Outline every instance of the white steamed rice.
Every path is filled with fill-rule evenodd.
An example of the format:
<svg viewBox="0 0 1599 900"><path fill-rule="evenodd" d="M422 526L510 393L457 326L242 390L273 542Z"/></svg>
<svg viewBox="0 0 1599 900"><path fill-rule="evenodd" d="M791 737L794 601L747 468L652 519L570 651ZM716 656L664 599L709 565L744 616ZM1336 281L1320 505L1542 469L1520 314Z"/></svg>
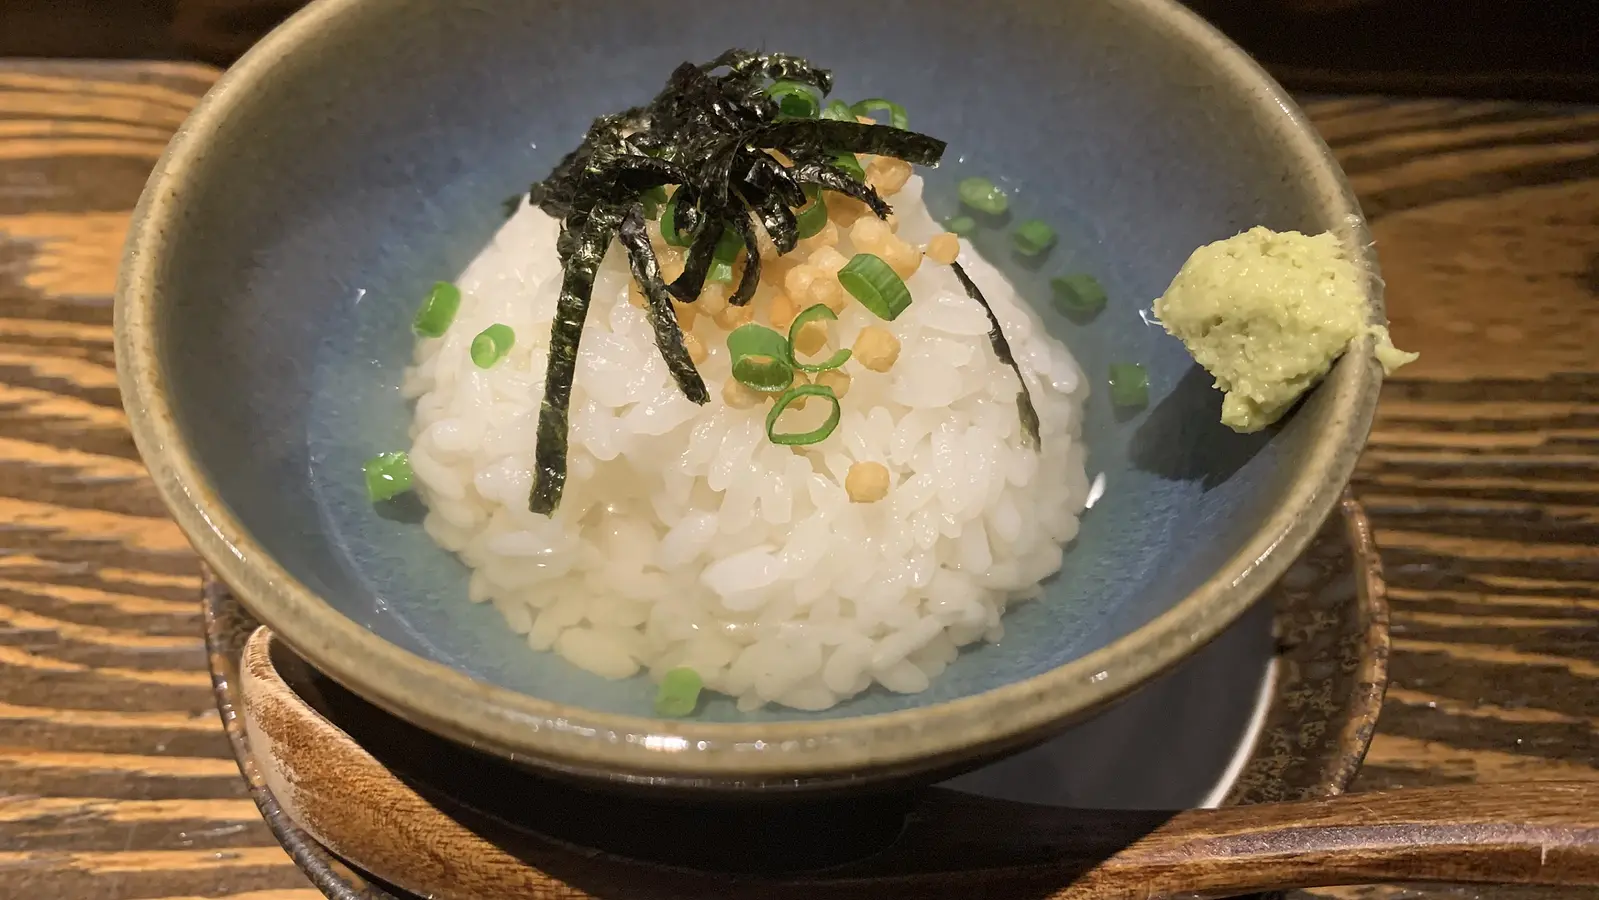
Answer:
<svg viewBox="0 0 1599 900"><path fill-rule="evenodd" d="M458 315L443 338L419 340L403 393L416 401L409 460L427 507L426 531L471 568L470 600L492 603L534 651L554 651L583 669L614 680L686 666L747 710L768 703L820 711L878 684L895 693L924 691L968 643L1000 640L1006 604L1035 595L1040 581L1058 570L1089 491L1079 427L1087 383L1064 345L1050 337L1007 280L963 242L960 259L992 305L1027 379L1040 420L1042 452L1024 446L1015 404L1016 376L993 355L982 308L965 295L950 268L928 260L906 281L915 300L894 323L883 323L853 301L834 325L837 346L849 347L865 325L887 326L903 344L900 359L886 374L847 363L852 380L838 428L826 441L801 449L774 445L765 436L766 405L734 410L720 399L729 368L724 331L702 314L692 328L711 356L699 366L713 399L702 408L687 400L667 374L643 311L629 304L625 257L614 244L599 272L581 346L571 405L569 475L561 505L552 519L527 510L550 327L561 277L555 220L525 204L457 280L463 296ZM901 237L918 245L939 231L921 199L921 178L913 178L894 198ZM893 486L879 503L851 503L841 485L857 460L886 464ZM504 362L482 371L468 357L471 338L496 321L513 327L517 343ZM785 431L813 428L826 404L813 401ZM759 323L772 289L764 286L754 302ZM847 233L837 248L850 256Z"/></svg>

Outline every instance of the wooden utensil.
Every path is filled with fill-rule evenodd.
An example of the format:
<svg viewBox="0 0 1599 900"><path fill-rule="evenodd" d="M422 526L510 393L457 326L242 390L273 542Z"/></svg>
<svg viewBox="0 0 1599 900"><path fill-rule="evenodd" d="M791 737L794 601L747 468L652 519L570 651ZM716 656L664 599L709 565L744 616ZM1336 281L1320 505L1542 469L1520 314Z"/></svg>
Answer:
<svg viewBox="0 0 1599 900"><path fill-rule="evenodd" d="M1599 783L1532 782L1351 794L1323 800L1172 812L1084 811L1008 803L931 788L899 807L891 797L858 802L851 808L789 805L675 815L672 804L643 805L511 774L464 793L433 788L427 776L497 763L444 742L363 748L289 685L276 665L272 633L262 627L247 642L240 670L248 735L268 786L287 813L316 838L356 865L420 895L450 900L506 900L510 898L870 898L971 896L1049 898L1217 897L1262 890L1386 881L1599 885ZM761 857L770 845L776 857L827 868L775 874ZM725 874L727 861L705 856L731 848L741 874ZM867 847L867 856L848 860L846 844Z"/></svg>

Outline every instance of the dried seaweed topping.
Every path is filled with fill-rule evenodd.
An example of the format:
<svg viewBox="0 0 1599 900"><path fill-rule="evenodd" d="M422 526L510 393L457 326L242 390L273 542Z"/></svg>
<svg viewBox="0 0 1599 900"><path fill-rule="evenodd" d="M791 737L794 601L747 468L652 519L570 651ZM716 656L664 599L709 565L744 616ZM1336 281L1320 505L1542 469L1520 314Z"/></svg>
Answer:
<svg viewBox="0 0 1599 900"><path fill-rule="evenodd" d="M703 404L709 400L709 394L702 378L689 356L670 296L662 279L645 224L642 205L636 203L621 222L618 238L626 249L633 277L642 286L647 300L648 314L657 346L671 373L686 397L696 403Z"/></svg>
<svg viewBox="0 0 1599 900"><path fill-rule="evenodd" d="M1028 387L995 314L986 299L958 261L950 264L967 294L983 308L990 322L989 338L996 357L1016 373L1020 387L1016 400L1019 417L1025 438L1033 449L1040 449L1039 418L1031 400Z"/></svg>
<svg viewBox="0 0 1599 900"><path fill-rule="evenodd" d="M534 480L530 498L530 509L535 513L552 514L559 502L566 476L569 405L580 337L590 301L594 278L607 246L618 230L621 216L609 209L596 209L585 221L582 233L573 240L570 253L563 253L565 264L563 280L553 323L546 374L546 387L538 419Z"/></svg>
<svg viewBox="0 0 1599 900"><path fill-rule="evenodd" d="M557 246L565 274L551 337L545 396L540 412L531 510L550 515L559 504L566 472L568 411L578 345L596 270L612 239L620 237L632 271L646 295L657 346L684 395L698 403L709 402L705 386L687 356L671 303L696 301L712 268L724 230L741 239L747 255L743 275L729 302L747 305L759 284L760 270L756 223L767 232L780 253L790 252L798 241L795 209L807 204L806 186L835 191L865 202L877 216L886 218L892 210L861 176L835 164L841 154L868 153L936 166L946 146L943 141L903 129L848 121L784 117L780 97L804 85L824 96L832 89L831 74L798 57L733 49L702 65L680 64L651 103L595 119L579 146L564 156L544 180L531 186L527 200L563 222ZM673 235L693 235L682 275L665 285L644 227L646 207L658 206L663 186L677 186L671 201ZM774 82L784 82L784 91L768 91Z"/></svg>
<svg viewBox="0 0 1599 900"><path fill-rule="evenodd" d="M806 150L873 154L894 157L918 165L937 165L946 147L946 142L919 133L883 125L818 119L814 120L788 120L770 124L749 137L749 142L755 146L781 150L792 157L790 149L802 152Z"/></svg>

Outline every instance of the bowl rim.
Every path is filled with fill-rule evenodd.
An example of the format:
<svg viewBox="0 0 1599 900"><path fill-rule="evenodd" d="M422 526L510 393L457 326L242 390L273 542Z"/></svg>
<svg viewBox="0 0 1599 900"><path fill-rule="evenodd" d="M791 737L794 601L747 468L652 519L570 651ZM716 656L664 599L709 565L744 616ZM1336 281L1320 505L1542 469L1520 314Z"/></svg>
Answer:
<svg viewBox="0 0 1599 900"><path fill-rule="evenodd" d="M169 227L181 217L187 177L241 98L272 76L279 57L385 0L315 0L257 44L218 81L184 122L156 165L133 214L116 290L114 329L119 384L134 439L162 499L202 557L279 637L330 677L386 710L432 732L517 761L584 776L680 786L783 789L916 773L1024 742L1138 687L1214 637L1260 597L1309 543L1337 502L1369 433L1383 374L1364 340L1343 356L1319 389L1333 427L1314 445L1279 505L1242 549L1178 604L1121 638L1039 675L969 696L902 711L806 721L710 723L605 713L550 701L484 682L389 643L328 605L259 546L221 498L192 455L169 401L157 322ZM1213 60L1230 90L1247 93L1263 127L1297 161L1331 228L1362 254L1371 274L1366 289L1371 322L1384 323L1382 287L1370 233L1343 173L1298 106L1244 51L1176 0L1109 0L1147 25Z"/></svg>

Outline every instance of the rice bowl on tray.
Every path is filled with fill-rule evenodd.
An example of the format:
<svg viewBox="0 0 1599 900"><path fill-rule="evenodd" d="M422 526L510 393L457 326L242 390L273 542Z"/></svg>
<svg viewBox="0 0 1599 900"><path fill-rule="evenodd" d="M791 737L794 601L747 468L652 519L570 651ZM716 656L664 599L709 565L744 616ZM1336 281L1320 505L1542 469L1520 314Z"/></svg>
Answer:
<svg viewBox="0 0 1599 900"><path fill-rule="evenodd" d="M997 17L938 0L889 28L830 0L800 16L709 1L693 32L668 42L625 2L547 8L497 0L462 8L400 0L317 0L232 67L175 138L135 211L116 307L117 366L132 432L161 496L204 559L288 648L365 699L439 735L535 766L617 782L737 791L812 790L949 770L1039 739L1150 681L1236 620L1314 534L1346 480L1371 416L1382 368L1349 352L1297 412L1248 436L1216 424L1221 394L1148 310L1195 249L1260 224L1275 234L1331 232L1364 277L1375 262L1345 180L1286 96L1225 38L1167 0L1005 4ZM844 85L801 99L804 62L788 56L750 88L778 108L715 107L738 120L668 147L628 113L686 65L741 44L812 50L838 64ZM578 166L567 150L608 109L608 151ZM1339 322L1382 325L1379 281L1341 292L1365 308ZM930 54L980 67L982 78L929 80L916 73ZM1214 346L1274 318L1262 302L1247 327L1180 338ZM1203 295L1168 306L1202 331ZM1255 396L1253 374L1229 370L1227 390ZM1280 360L1293 358L1295 330L1281 329ZM1115 69L1134 50L1147 66Z"/></svg>

